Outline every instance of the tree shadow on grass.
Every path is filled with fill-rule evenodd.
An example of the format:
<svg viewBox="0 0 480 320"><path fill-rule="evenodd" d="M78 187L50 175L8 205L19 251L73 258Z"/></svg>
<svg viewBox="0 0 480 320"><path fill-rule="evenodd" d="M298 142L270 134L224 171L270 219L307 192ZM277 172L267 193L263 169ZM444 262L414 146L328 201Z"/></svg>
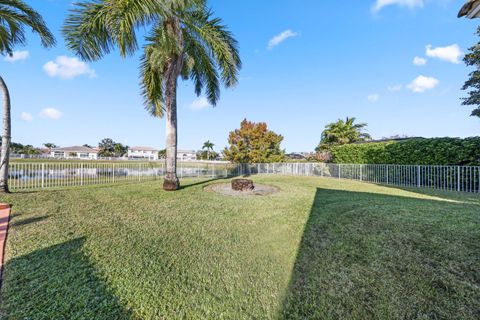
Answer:
<svg viewBox="0 0 480 320"><path fill-rule="evenodd" d="M186 189L200 185L208 184L206 183L222 180L228 179L223 177L217 177L219 178L214 178L203 180L197 182L182 184L181 185L179 189L181 190Z"/></svg>
<svg viewBox="0 0 480 320"><path fill-rule="evenodd" d="M107 286L98 276L96 271L82 251L85 238L79 238L9 260L5 265L0 314L1 319L130 319L133 315L123 307L118 298L113 295Z"/></svg>
<svg viewBox="0 0 480 320"><path fill-rule="evenodd" d="M477 205L445 202L441 200L429 200L378 194L333 190L318 189L306 224L289 285L281 312L281 318L292 319L478 319L480 315L480 292L478 288L480 264L480 218Z"/></svg>
<svg viewBox="0 0 480 320"><path fill-rule="evenodd" d="M10 227L15 227L27 225L34 223L40 222L45 220L49 218L51 216L45 215L47 216L42 216L29 218L17 221L17 219L11 219L10 223Z"/></svg>

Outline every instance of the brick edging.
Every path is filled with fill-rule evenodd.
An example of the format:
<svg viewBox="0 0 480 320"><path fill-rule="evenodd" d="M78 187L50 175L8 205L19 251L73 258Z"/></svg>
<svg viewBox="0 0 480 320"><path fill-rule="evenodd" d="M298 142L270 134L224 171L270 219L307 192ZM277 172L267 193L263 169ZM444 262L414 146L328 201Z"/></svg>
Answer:
<svg viewBox="0 0 480 320"><path fill-rule="evenodd" d="M6 242L8 233L9 223L10 217L11 205L0 203L0 288L2 287L3 279L3 270L5 254Z"/></svg>

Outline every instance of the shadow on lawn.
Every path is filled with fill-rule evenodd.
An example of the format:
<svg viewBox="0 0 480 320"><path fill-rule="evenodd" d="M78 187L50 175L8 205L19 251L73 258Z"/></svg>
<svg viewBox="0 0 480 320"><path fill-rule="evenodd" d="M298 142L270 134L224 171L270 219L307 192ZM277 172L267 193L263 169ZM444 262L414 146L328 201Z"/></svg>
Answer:
<svg viewBox="0 0 480 320"><path fill-rule="evenodd" d="M21 220L17 221L17 219L11 219L10 222L10 227L15 227L22 226L26 225L43 221L49 218L50 216L47 215L47 216L34 217Z"/></svg>
<svg viewBox="0 0 480 320"><path fill-rule="evenodd" d="M480 315L480 291L478 287L478 271L480 267L480 241L478 205L453 203L441 201L377 194L335 190L317 189L311 211L305 227L290 281L281 311L281 318L291 319L477 319Z"/></svg>
<svg viewBox="0 0 480 320"><path fill-rule="evenodd" d="M97 275L96 271L82 251L85 238L79 238L41 250L36 251L27 255L12 259L5 266L2 292L1 309L0 317L7 319L129 319L132 315L122 306L117 297L112 294L107 286Z"/></svg>
<svg viewBox="0 0 480 320"><path fill-rule="evenodd" d="M223 177L219 177L217 178L213 178L205 180L200 180L202 181L197 182L182 184L181 185L179 189L181 190L186 189L200 185L206 184L210 182L218 181L219 180L223 180L228 179Z"/></svg>

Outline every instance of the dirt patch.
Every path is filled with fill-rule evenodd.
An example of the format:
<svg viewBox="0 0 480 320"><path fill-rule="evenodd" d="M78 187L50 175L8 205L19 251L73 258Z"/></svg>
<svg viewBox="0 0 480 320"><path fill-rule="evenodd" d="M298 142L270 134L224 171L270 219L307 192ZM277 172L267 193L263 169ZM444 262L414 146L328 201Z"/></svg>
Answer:
<svg viewBox="0 0 480 320"><path fill-rule="evenodd" d="M231 196L241 197L258 196L264 196L276 193L280 191L280 189L274 186L258 184L254 184L254 189L246 191L236 191L232 189L231 183L223 183L221 184L216 184L210 185L205 187L204 190L209 192L213 192L224 195Z"/></svg>

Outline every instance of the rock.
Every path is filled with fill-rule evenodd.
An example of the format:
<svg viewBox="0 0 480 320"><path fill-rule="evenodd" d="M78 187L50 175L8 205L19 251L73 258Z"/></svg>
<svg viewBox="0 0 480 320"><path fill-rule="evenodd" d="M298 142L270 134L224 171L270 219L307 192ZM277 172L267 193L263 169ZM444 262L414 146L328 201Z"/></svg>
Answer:
<svg viewBox="0 0 480 320"><path fill-rule="evenodd" d="M254 185L252 180L246 179L233 179L231 182L231 186L233 190L238 191L249 191L254 190Z"/></svg>

